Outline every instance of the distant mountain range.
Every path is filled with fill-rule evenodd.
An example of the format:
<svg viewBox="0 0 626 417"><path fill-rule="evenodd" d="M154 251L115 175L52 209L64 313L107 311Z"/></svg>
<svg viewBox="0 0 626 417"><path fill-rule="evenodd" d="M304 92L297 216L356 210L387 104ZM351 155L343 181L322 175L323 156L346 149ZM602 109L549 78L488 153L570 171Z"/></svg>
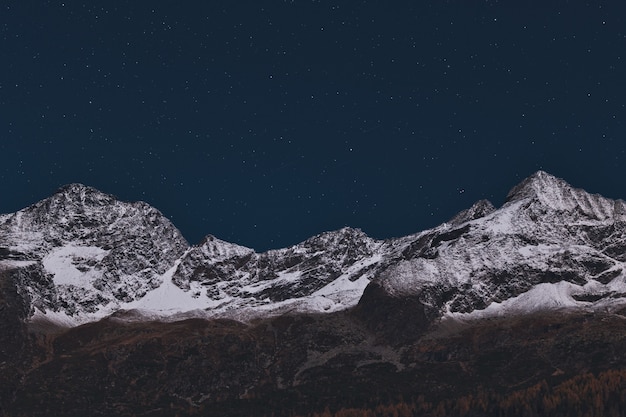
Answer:
<svg viewBox="0 0 626 417"><path fill-rule="evenodd" d="M484 403L495 408L496 401L543 383L547 391L591 371L593 379L624 368L626 292L626 202L584 192L541 170L514 187L500 209L483 199L438 227L401 238L374 240L358 229L345 228L317 235L295 246L261 253L208 235L200 245L190 246L177 229L156 209L142 202L128 203L81 184L66 185L50 197L15 213L0 216L0 371L0 416L79 415L89 406L90 415L307 415L339 412L349 406L356 416L382 406L408 409L407 415L458 415L485 415L466 396L487 395ZM617 390L601 404L607 414L623 391ZM471 410L460 414L459 401L469 401ZM545 405L533 415L550 415ZM570 338L576 336L583 345L576 346ZM520 361L535 361L525 368Z"/></svg>

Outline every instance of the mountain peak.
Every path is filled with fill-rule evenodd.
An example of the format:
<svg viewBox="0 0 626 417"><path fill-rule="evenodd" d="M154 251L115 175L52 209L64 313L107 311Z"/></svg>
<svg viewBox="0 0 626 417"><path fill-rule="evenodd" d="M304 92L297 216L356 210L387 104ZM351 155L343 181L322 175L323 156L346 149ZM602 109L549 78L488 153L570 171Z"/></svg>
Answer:
<svg viewBox="0 0 626 417"><path fill-rule="evenodd" d="M506 201L509 202L531 197L540 197L544 196L550 199L550 196L559 195L570 192L572 188L567 182L544 171L539 170L511 189L507 196Z"/></svg>
<svg viewBox="0 0 626 417"><path fill-rule="evenodd" d="M462 211L457 214L451 219L450 219L449 223L453 225L457 225L486 216L496 210L492 203L488 200L482 199L473 204L470 208Z"/></svg>
<svg viewBox="0 0 626 417"><path fill-rule="evenodd" d="M228 242L217 238L209 233L198 246L207 258L216 261L222 261L222 260L234 257L242 257L254 253L254 250L237 244Z"/></svg>
<svg viewBox="0 0 626 417"><path fill-rule="evenodd" d="M565 181L542 171L538 171L513 188L509 193L506 200L507 204L527 199L532 200L547 208L561 212L577 213L591 219L597 220L611 218L618 216L623 217L626 212L626 204L621 200L612 200L597 194L591 194L584 190L573 187Z"/></svg>
<svg viewBox="0 0 626 417"><path fill-rule="evenodd" d="M364 243L374 241L364 232L360 228L345 227L340 228L339 230L327 231L312 237L301 243L301 245L310 246L332 246L334 247L338 245L345 246L366 244Z"/></svg>
<svg viewBox="0 0 626 417"><path fill-rule="evenodd" d="M81 183L70 183L62 186L57 190L57 193L75 192L86 191L98 191L92 187L86 185Z"/></svg>
<svg viewBox="0 0 626 417"><path fill-rule="evenodd" d="M107 194L100 191L95 188L79 183L71 183L61 187L53 194L52 199L61 199L83 204L95 204L99 205L111 203L117 200L113 195Z"/></svg>

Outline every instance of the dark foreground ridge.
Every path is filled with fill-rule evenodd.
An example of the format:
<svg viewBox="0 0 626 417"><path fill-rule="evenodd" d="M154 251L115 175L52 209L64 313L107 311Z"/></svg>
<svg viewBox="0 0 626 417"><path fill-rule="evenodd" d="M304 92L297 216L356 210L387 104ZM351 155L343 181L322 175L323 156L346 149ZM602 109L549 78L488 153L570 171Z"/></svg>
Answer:
<svg viewBox="0 0 626 417"><path fill-rule="evenodd" d="M434 326L424 332L407 335L407 324L381 318L365 319L362 311L315 315L284 316L245 325L235 321L191 319L173 323L147 322L124 323L111 318L81 326L53 335L43 335L16 328L11 335L19 334L19 347L3 327L2 416L85 416L112 416L234 416L395 415L392 411L405 410L403 416L454 416L509 415L552 416L613 415L623 407L626 372L626 318L620 314L582 313L546 314L478 321L460 328ZM339 410L351 408L353 414L341 414Z"/></svg>

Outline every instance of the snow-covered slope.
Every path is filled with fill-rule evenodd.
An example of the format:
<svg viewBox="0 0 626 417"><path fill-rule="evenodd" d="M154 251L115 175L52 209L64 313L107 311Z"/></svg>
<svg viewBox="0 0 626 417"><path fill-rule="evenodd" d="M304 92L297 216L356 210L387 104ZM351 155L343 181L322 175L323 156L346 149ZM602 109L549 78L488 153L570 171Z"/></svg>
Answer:
<svg viewBox="0 0 626 417"><path fill-rule="evenodd" d="M355 306L371 280L389 297L409 297L419 300L430 320L444 316L463 319L558 308L608 308L626 301L626 204L576 189L541 170L512 189L505 204L498 209L484 199L436 228L404 237L378 242L357 229L346 228L320 234L294 246L262 253L209 236L199 245L190 247L175 227L156 210L144 203L126 203L88 187L74 183L61 189L51 197L14 214L0 215L0 268L22 268L17 290L31 305L31 318L75 324L95 320L114 313L119 317L156 317L173 320L188 316L218 316L245 320L288 312L331 312Z"/></svg>

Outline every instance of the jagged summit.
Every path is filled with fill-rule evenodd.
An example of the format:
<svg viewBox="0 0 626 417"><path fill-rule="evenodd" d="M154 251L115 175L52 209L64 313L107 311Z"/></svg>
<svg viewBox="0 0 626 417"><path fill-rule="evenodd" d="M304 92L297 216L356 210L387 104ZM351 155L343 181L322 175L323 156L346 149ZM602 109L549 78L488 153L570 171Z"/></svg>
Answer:
<svg viewBox="0 0 626 417"><path fill-rule="evenodd" d="M42 224L46 229L57 228L61 225L68 231L80 227L93 227L97 224L109 225L121 215L129 210L147 212L153 211L158 214L158 211L144 203L127 203L119 201L112 195L104 193L92 187L77 183L72 183L59 188L53 195L30 206L18 212L20 218L24 224Z"/></svg>
<svg viewBox="0 0 626 417"><path fill-rule="evenodd" d="M93 187L80 183L71 183L60 186L54 194L83 194L87 193L100 194L106 194L101 191Z"/></svg>
<svg viewBox="0 0 626 417"><path fill-rule="evenodd" d="M189 253L189 257L194 257L198 256L212 262L222 262L237 257L243 257L254 253L253 249L232 243L219 239L212 235L207 235L199 245L193 247Z"/></svg>
<svg viewBox="0 0 626 417"><path fill-rule="evenodd" d="M78 183L71 183L58 188L52 196L42 201L45 202L48 200L53 201L63 201L70 202L77 205L95 205L95 206L111 204L119 200L113 195L105 193L93 187Z"/></svg>
<svg viewBox="0 0 626 417"><path fill-rule="evenodd" d="M462 211L454 216L449 222L450 224L455 225L460 224L483 217L491 213L497 209L493 205L489 200L483 199L475 203L468 209Z"/></svg>
<svg viewBox="0 0 626 417"><path fill-rule="evenodd" d="M324 232L314 236L302 242L302 245L315 245L321 243L329 245L346 244L358 242L370 239L365 232L358 228L344 227L336 230Z"/></svg>
<svg viewBox="0 0 626 417"><path fill-rule="evenodd" d="M507 196L506 201L508 202L515 201L526 198L545 197L550 197L555 194L560 194L570 192L572 188L567 182L544 171L539 170L527 178L511 189Z"/></svg>
<svg viewBox="0 0 626 417"><path fill-rule="evenodd" d="M513 188L508 194L505 206L523 200L531 200L541 205L530 209L537 211L541 211L546 209L567 212L577 212L591 219L599 219L622 218L626 212L626 203L622 200L613 200L597 194L591 194L584 190L573 187L564 180L542 171L538 171Z"/></svg>

